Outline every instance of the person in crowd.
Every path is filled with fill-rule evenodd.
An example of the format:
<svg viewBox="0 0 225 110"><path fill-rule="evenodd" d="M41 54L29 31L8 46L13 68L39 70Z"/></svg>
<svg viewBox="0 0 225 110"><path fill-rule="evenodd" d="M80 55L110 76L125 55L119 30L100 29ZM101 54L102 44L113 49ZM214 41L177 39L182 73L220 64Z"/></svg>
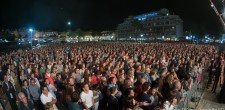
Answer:
<svg viewBox="0 0 225 110"><path fill-rule="evenodd" d="M109 89L112 87L116 87L117 88L117 92L116 96L119 100L120 99L122 95L121 91L119 91L119 87L118 87L116 78L112 77L111 78L110 76L109 81L110 82L107 87L108 91L109 95L110 94Z"/></svg>
<svg viewBox="0 0 225 110"><path fill-rule="evenodd" d="M190 74L186 74L184 77L183 86L183 88L187 91L191 90L193 85L193 80Z"/></svg>
<svg viewBox="0 0 225 110"><path fill-rule="evenodd" d="M28 85L28 81L27 80L23 80L22 84L21 93L22 91L25 95L28 101L32 101L30 91Z"/></svg>
<svg viewBox="0 0 225 110"><path fill-rule="evenodd" d="M57 92L57 89L52 85L50 83L48 79L43 80L45 81L45 85L46 85L50 93L56 98L55 92Z"/></svg>
<svg viewBox="0 0 225 110"><path fill-rule="evenodd" d="M56 78L57 76L56 83L57 97L58 97L57 100L58 98L60 103L63 107L63 99L64 93L63 95L64 89L63 82L61 78L61 74L59 73L57 73Z"/></svg>
<svg viewBox="0 0 225 110"><path fill-rule="evenodd" d="M66 101L67 103L71 101L71 94L74 92L80 93L80 91L76 86L74 82L74 79L71 77L67 79L66 89L65 92L66 92L65 95Z"/></svg>
<svg viewBox="0 0 225 110"><path fill-rule="evenodd" d="M84 108L82 104L80 104L80 97L78 93L77 92L73 92L71 96L71 102L69 102L68 107L69 110L84 110Z"/></svg>
<svg viewBox="0 0 225 110"><path fill-rule="evenodd" d="M20 105L19 103L20 107L20 110L35 110L34 104L30 101L29 100L28 101L26 96L23 92L19 92L21 93L18 93L18 97L20 101Z"/></svg>
<svg viewBox="0 0 225 110"><path fill-rule="evenodd" d="M158 99L158 94L157 87L151 87L150 92L150 98L151 102L150 105L150 109L154 109L157 105L158 107L159 97Z"/></svg>
<svg viewBox="0 0 225 110"><path fill-rule="evenodd" d="M103 98L103 96L100 90L99 89L99 85L98 84L94 84L93 87L93 91L94 105L94 110L98 110L99 106L99 100L102 100Z"/></svg>
<svg viewBox="0 0 225 110"><path fill-rule="evenodd" d="M16 102L16 98L15 89L13 85L9 80L8 82L8 78L7 75L4 75L4 77L3 88L6 94L7 98L10 103L11 108L14 110L18 110L18 107Z"/></svg>
<svg viewBox="0 0 225 110"><path fill-rule="evenodd" d="M152 83L151 76L150 78L150 73L151 71L149 67L147 67L144 74L143 75L144 78L147 82Z"/></svg>
<svg viewBox="0 0 225 110"><path fill-rule="evenodd" d="M134 109L138 109L142 110L143 109L138 106L149 106L150 104L146 102L148 101L140 102L136 101L135 98L135 93L133 88L127 88L125 91L124 98L124 100L123 105L124 103L123 109L128 110L126 109L130 110Z"/></svg>
<svg viewBox="0 0 225 110"><path fill-rule="evenodd" d="M54 78L51 74L49 69L47 69L45 74L44 77L44 78L48 80L51 85L55 87L54 80ZM46 82L45 81L45 83L46 83Z"/></svg>
<svg viewBox="0 0 225 110"><path fill-rule="evenodd" d="M47 102L44 106L44 109L47 110L54 110L53 105L51 102Z"/></svg>
<svg viewBox="0 0 225 110"><path fill-rule="evenodd" d="M40 83L38 79L36 78L34 73L31 73L31 78L30 76L29 83L32 78L35 80L35 84L40 88ZM29 84L30 86L30 83Z"/></svg>
<svg viewBox="0 0 225 110"><path fill-rule="evenodd" d="M43 86L41 87L42 93L40 97L42 104L44 105L49 102L52 104L53 104L53 106L54 110L58 110L57 106L55 105L57 101L57 100L48 90L47 86Z"/></svg>
<svg viewBox="0 0 225 110"><path fill-rule="evenodd" d="M111 110L120 110L119 107L119 100L118 100L116 96L115 98L115 96L118 91L116 87L112 87L109 89L110 95L108 99L108 109Z"/></svg>
<svg viewBox="0 0 225 110"><path fill-rule="evenodd" d="M87 83L83 83L82 86L83 91L81 92L80 97L82 101L85 108L86 109L92 110L95 108L93 106L94 102L93 91L89 89L89 85Z"/></svg>
<svg viewBox="0 0 225 110"><path fill-rule="evenodd" d="M40 99L40 85L43 85L45 78L47 78L50 84L54 86L57 90L58 99L57 103L61 103L65 100L65 108L70 104L73 92L75 92L80 95L83 90L81 86L84 83L88 83L89 87L89 91L93 91L93 97L94 101L92 104L91 109L95 107L96 102L95 98L99 97L99 110L105 110L108 102L111 108L114 109L112 105L118 105L118 109L126 108L129 109L133 109L139 106L143 108L142 102L137 99L145 90L151 102L145 107L151 109L151 104L154 102L155 96L158 96L158 107L165 99L168 100L167 104L170 103L176 105L174 101L167 97L167 94L171 91L176 91L177 105L182 99L181 94L192 89L193 83L197 78L197 83L203 82L198 79L198 69L199 65L205 66L204 68L211 63L209 79L207 85L209 86L214 81L213 92L216 88L217 81L212 80L217 71L216 68L217 60L220 56L220 52L216 45L193 44L183 43L144 43L140 44L134 43L122 43L118 42L108 43L100 42L96 43L90 42L91 43L59 44L52 44L38 48L40 49L26 50L20 49L20 50L0 55L0 75L2 76L1 80L4 80L4 76L6 73L9 84L11 81L13 86L19 92L21 87L14 79L21 79L14 76L14 72L17 76L22 72L24 72L21 78L22 80L26 79L30 80L29 88L36 110L44 110L43 104L39 105ZM131 94L129 98L126 98L126 89L133 88L135 96L133 98ZM94 84L98 85L103 97L96 95L97 91ZM6 91L8 90L8 85L3 83L3 90ZM150 84L150 89L143 88L146 82ZM116 92L109 93L112 87L117 88ZM223 74L221 74L218 81L221 85ZM65 53L65 48L69 48L69 54ZM127 100L128 107L121 102ZM56 103L55 98L51 99L51 103ZM182 83L182 90L180 90L179 83ZM62 96L61 94L61 90L66 92ZM48 96L44 90L46 98ZM9 93L7 98L11 98ZM82 105L85 103L81 100ZM155 83L157 87L155 90Z"/></svg>
<svg viewBox="0 0 225 110"><path fill-rule="evenodd" d="M24 72L24 71L23 69L20 73L20 80L22 83L24 79L25 80L26 78L26 81L28 77Z"/></svg>
<svg viewBox="0 0 225 110"><path fill-rule="evenodd" d="M174 79L173 74L170 74L166 76L165 81L162 88L162 95L165 96L166 96L167 92L173 89L174 87Z"/></svg>
<svg viewBox="0 0 225 110"><path fill-rule="evenodd" d="M101 77L101 85L100 83L99 88L103 98L100 98L99 103L99 110L104 109L106 109L107 101L108 96L107 95L107 81L106 77Z"/></svg>
<svg viewBox="0 0 225 110"><path fill-rule="evenodd" d="M32 97L33 102L36 110L38 110L42 108L40 98L41 93L40 88L35 82L35 79L31 78L30 81L29 90Z"/></svg>
<svg viewBox="0 0 225 110"><path fill-rule="evenodd" d="M163 109L168 110L173 110L177 104L176 93L176 91L172 90L170 91L169 91L165 97L165 101L163 103Z"/></svg>
<svg viewBox="0 0 225 110"><path fill-rule="evenodd" d="M142 91L138 99L139 99L140 102L145 102L150 103L153 101L150 99L150 95L148 93L151 87L151 84L149 82L145 82L142 86ZM150 106L141 106L142 109L146 110L150 109Z"/></svg>
<svg viewBox="0 0 225 110"><path fill-rule="evenodd" d="M216 63L214 59L213 58L210 64L210 67L208 69L208 78L207 87L205 88L209 88L209 85L212 84L212 80L215 72L216 70Z"/></svg>
<svg viewBox="0 0 225 110"><path fill-rule="evenodd" d="M43 78L44 78L44 75L46 71L46 67L44 63L42 63L40 69L39 68L40 77Z"/></svg>
<svg viewBox="0 0 225 110"><path fill-rule="evenodd" d="M219 81L219 79L221 75L221 65L219 61L218 61L215 68L216 68L215 72L214 76L215 74L215 80L212 87L212 92L215 93L216 93L217 86Z"/></svg>

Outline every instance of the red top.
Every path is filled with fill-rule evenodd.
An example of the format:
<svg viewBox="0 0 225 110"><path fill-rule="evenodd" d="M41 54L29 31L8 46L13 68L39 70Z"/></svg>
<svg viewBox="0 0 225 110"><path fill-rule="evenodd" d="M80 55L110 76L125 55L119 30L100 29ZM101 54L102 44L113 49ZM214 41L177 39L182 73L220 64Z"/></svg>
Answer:
<svg viewBox="0 0 225 110"><path fill-rule="evenodd" d="M142 90L142 85L139 85L137 88L137 90L135 94L135 98L136 98L141 94Z"/></svg>
<svg viewBox="0 0 225 110"><path fill-rule="evenodd" d="M50 84L54 86L55 88L54 82L54 78L51 77L47 75L47 72L44 77L45 78L47 78Z"/></svg>
<svg viewBox="0 0 225 110"><path fill-rule="evenodd" d="M101 75L92 75L91 80L92 78L92 83L95 84L100 84L101 80Z"/></svg>

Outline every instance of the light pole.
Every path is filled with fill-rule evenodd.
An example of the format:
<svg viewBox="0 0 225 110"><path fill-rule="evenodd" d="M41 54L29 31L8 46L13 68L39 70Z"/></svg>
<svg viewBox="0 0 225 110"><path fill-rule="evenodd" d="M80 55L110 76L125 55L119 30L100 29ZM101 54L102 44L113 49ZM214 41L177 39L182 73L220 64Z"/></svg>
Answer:
<svg viewBox="0 0 225 110"><path fill-rule="evenodd" d="M141 34L141 43L143 40L143 34Z"/></svg>
<svg viewBox="0 0 225 110"><path fill-rule="evenodd" d="M66 24L71 25L71 22L70 21Z"/></svg>
<svg viewBox="0 0 225 110"><path fill-rule="evenodd" d="M71 26L71 22L69 21L68 20L67 24L69 28L68 29L68 37L70 34L71 28L70 30Z"/></svg>
<svg viewBox="0 0 225 110"><path fill-rule="evenodd" d="M30 39L29 43L31 44L31 50L32 48L32 42L33 38L32 35L33 29L31 28L29 29L30 35Z"/></svg>

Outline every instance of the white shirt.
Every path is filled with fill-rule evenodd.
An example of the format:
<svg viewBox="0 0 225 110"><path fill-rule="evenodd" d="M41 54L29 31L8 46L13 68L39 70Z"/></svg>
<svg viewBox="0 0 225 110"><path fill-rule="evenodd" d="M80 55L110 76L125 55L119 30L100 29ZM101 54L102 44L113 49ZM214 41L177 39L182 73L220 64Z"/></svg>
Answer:
<svg viewBox="0 0 225 110"><path fill-rule="evenodd" d="M27 70L29 75L31 73L31 69L29 68Z"/></svg>
<svg viewBox="0 0 225 110"><path fill-rule="evenodd" d="M52 65L47 65L48 69L52 70L50 69L52 69Z"/></svg>
<svg viewBox="0 0 225 110"><path fill-rule="evenodd" d="M163 110L173 110L174 109L174 105L172 105L169 101L165 101L163 104Z"/></svg>
<svg viewBox="0 0 225 110"><path fill-rule="evenodd" d="M82 92L80 95L82 102L84 102L87 106L89 108L93 106L92 100L93 96L93 93L90 89L87 95L85 92Z"/></svg>
<svg viewBox="0 0 225 110"><path fill-rule="evenodd" d="M40 97L42 104L44 104L44 106L47 102L51 102L53 97L53 99L57 99L55 98L54 98L52 94L49 92L48 91L48 96L46 96L42 93ZM53 106L54 110L58 110L55 104L53 104Z"/></svg>

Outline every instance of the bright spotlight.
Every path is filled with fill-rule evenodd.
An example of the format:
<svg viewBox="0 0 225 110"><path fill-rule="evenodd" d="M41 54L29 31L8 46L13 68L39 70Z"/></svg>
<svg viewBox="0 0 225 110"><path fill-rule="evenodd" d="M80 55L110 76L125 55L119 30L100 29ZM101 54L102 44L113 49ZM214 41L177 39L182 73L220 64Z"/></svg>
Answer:
<svg viewBox="0 0 225 110"><path fill-rule="evenodd" d="M211 7L214 7L213 3L212 5L211 3Z"/></svg>
<svg viewBox="0 0 225 110"><path fill-rule="evenodd" d="M34 30L30 28L29 31L32 32Z"/></svg>
<svg viewBox="0 0 225 110"><path fill-rule="evenodd" d="M71 25L71 22L69 22L66 24Z"/></svg>

